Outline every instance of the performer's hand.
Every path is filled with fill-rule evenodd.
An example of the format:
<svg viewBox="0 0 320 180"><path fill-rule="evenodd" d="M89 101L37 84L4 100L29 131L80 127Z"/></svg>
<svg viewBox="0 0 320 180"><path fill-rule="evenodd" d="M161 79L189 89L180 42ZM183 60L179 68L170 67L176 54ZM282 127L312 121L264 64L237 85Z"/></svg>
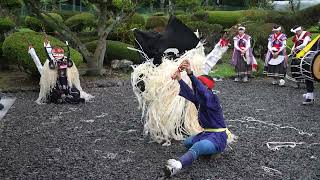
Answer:
<svg viewBox="0 0 320 180"><path fill-rule="evenodd" d="M33 48L33 47L30 43L29 48L29 50Z"/></svg>
<svg viewBox="0 0 320 180"><path fill-rule="evenodd" d="M188 60L184 60L181 64L182 69L185 69L188 75L189 74L190 74L192 70L191 69L190 61Z"/></svg>
<svg viewBox="0 0 320 180"><path fill-rule="evenodd" d="M180 81L181 79L181 74L179 70L178 70L170 77L174 80L176 80Z"/></svg>

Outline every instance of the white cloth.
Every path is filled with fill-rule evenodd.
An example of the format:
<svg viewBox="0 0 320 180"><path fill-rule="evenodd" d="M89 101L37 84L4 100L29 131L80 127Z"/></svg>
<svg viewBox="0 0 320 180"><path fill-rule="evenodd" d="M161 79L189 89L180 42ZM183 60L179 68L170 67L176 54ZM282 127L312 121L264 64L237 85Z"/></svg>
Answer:
<svg viewBox="0 0 320 180"><path fill-rule="evenodd" d="M215 45L215 47L206 57L205 63L203 69L203 73L206 75L208 75L211 70L222 57L225 52L227 51L228 47L228 46L221 47L219 44L221 43L219 43Z"/></svg>
<svg viewBox="0 0 320 180"><path fill-rule="evenodd" d="M302 44L295 48L300 50L303 49L306 45L307 47L307 45L311 40L312 39L308 36L306 36Z"/></svg>
<svg viewBox="0 0 320 180"><path fill-rule="evenodd" d="M280 55L276 58L269 59L271 60L267 63L270 65L278 65L284 61L285 57L282 55Z"/></svg>
<svg viewBox="0 0 320 180"><path fill-rule="evenodd" d="M34 48L29 48L29 51L28 52L31 56L40 74L42 75L43 66L42 65L39 58L38 57L36 53Z"/></svg>

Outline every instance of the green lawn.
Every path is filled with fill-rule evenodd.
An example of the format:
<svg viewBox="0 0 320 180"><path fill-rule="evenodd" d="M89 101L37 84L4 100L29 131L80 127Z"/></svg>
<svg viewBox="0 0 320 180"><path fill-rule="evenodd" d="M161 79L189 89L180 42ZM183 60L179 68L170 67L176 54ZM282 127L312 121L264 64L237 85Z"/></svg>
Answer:
<svg viewBox="0 0 320 180"><path fill-rule="evenodd" d="M209 74L210 76L215 77L230 78L234 76L235 76L235 74L234 67L229 64L225 63L221 64L217 64Z"/></svg>

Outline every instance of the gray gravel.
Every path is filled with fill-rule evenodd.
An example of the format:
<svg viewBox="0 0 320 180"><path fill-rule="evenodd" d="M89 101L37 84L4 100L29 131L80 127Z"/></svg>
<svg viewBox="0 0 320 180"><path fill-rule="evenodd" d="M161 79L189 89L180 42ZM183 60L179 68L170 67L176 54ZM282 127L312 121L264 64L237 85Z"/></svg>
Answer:
<svg viewBox="0 0 320 180"><path fill-rule="evenodd" d="M37 97L37 92L28 91L11 94L17 97L16 102L7 115L1 122L0 131L0 179L162 179L162 169L166 159L175 158L186 151L180 142L175 142L168 148L152 142L141 134L143 126L140 119L140 112L137 108L138 104L132 92L130 84L127 82L104 86L102 81L99 86L85 90L96 96L94 102L77 105L59 105L51 104L38 106L34 101ZM320 179L320 100L314 106L306 107L301 105L303 89L296 89L290 86L284 87L277 87L262 79L257 79L247 84L235 83L230 80L216 82L227 122L232 132L239 137L237 142L231 145L219 158L205 159L196 162L192 166L171 179L296 179ZM279 148L279 150L269 150L266 142L291 142L300 143L295 146ZM319 88L317 92L320 96Z"/></svg>

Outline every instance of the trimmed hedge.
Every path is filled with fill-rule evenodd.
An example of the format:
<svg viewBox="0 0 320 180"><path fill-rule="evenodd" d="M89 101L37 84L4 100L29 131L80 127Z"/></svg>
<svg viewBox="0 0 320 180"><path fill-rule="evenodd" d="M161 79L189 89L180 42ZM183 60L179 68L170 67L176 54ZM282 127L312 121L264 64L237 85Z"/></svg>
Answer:
<svg viewBox="0 0 320 180"><path fill-rule="evenodd" d="M62 17L64 21L75 15L80 14L78 11L53 11L53 12L58 14Z"/></svg>
<svg viewBox="0 0 320 180"><path fill-rule="evenodd" d="M186 24L192 21L191 19L191 15L177 15L176 17L185 24Z"/></svg>
<svg viewBox="0 0 320 180"><path fill-rule="evenodd" d="M107 46L106 55L108 62L112 62L111 61L116 59L120 60L125 59L133 61L136 64L141 63L141 61L140 56L138 52L127 49L127 47L133 47L133 46L128 44L117 41L107 40ZM94 52L96 48L97 44L97 41L93 41L85 44L90 52Z"/></svg>
<svg viewBox="0 0 320 180"><path fill-rule="evenodd" d="M3 6L1 7L6 8L10 10L17 9L21 8L22 7L22 3L21 0L0 0L0 6Z"/></svg>
<svg viewBox="0 0 320 180"><path fill-rule="evenodd" d="M186 24L188 27L194 31L199 30L199 32L205 36L206 37L210 36L213 33L217 33L219 34L223 29L223 27L221 25L217 24L209 24L202 21L193 21Z"/></svg>
<svg viewBox="0 0 320 180"><path fill-rule="evenodd" d="M191 16L191 20L196 21L203 21L207 22L209 17L209 16L208 12L204 11L198 11L196 12Z"/></svg>
<svg viewBox="0 0 320 180"><path fill-rule="evenodd" d="M77 14L69 18L65 21L65 23L71 30L76 32L80 32L87 28L91 28L96 26L97 24L96 19L97 19L94 15L90 13L85 12L83 13Z"/></svg>
<svg viewBox="0 0 320 180"><path fill-rule="evenodd" d="M28 16L26 16L25 21L25 25L29 28L35 31L41 31L43 26L42 22L38 19L34 17Z"/></svg>
<svg viewBox="0 0 320 180"><path fill-rule="evenodd" d="M28 53L28 45L29 47L28 41L33 45L41 62L44 63L47 58L47 56L44 50L43 43L44 38L42 33L32 32L16 32L7 37L4 42L2 48L4 57L9 60L13 63L19 65L23 67L25 71L33 75L37 75L38 73L37 69L32 59ZM71 58L77 66L81 64L83 60L82 55L74 49L70 47L71 51ZM50 42L52 46L66 46L63 42L51 36L48 36Z"/></svg>
<svg viewBox="0 0 320 180"><path fill-rule="evenodd" d="M139 14L134 14L134 15L125 20L125 21L113 29L108 38L116 41L119 41L130 44L134 44L135 43L135 39L134 34L131 30L131 29L136 28L140 29L144 29L145 25L145 20L143 16ZM107 22L107 25L112 23L112 19Z"/></svg>
<svg viewBox="0 0 320 180"><path fill-rule="evenodd" d="M152 16L148 18L146 23L145 28L148 30L153 29L159 27L166 27L168 20L166 17L162 16Z"/></svg>
<svg viewBox="0 0 320 180"><path fill-rule="evenodd" d="M244 11L207 11L209 16L208 19L208 23L213 24L219 24L223 26L225 28L229 28L236 24L240 19Z"/></svg>
<svg viewBox="0 0 320 180"><path fill-rule="evenodd" d="M47 32L51 32L55 30L47 26L40 20L34 17L28 16L26 16L25 21L26 26L31 29L38 32L43 30L41 29L44 27ZM52 22L52 18L60 23L64 22L63 21L62 17L58 14L54 13L48 13L51 17L44 15L45 19Z"/></svg>
<svg viewBox="0 0 320 180"><path fill-rule="evenodd" d="M240 17L239 22L245 22L249 21L258 22L266 22L268 16L271 11L268 11L260 9L252 9L244 11L243 10L243 15L244 16Z"/></svg>
<svg viewBox="0 0 320 180"><path fill-rule="evenodd" d="M9 31L15 27L16 25L13 20L8 17L3 17L5 18L0 18L0 33L8 32Z"/></svg>

